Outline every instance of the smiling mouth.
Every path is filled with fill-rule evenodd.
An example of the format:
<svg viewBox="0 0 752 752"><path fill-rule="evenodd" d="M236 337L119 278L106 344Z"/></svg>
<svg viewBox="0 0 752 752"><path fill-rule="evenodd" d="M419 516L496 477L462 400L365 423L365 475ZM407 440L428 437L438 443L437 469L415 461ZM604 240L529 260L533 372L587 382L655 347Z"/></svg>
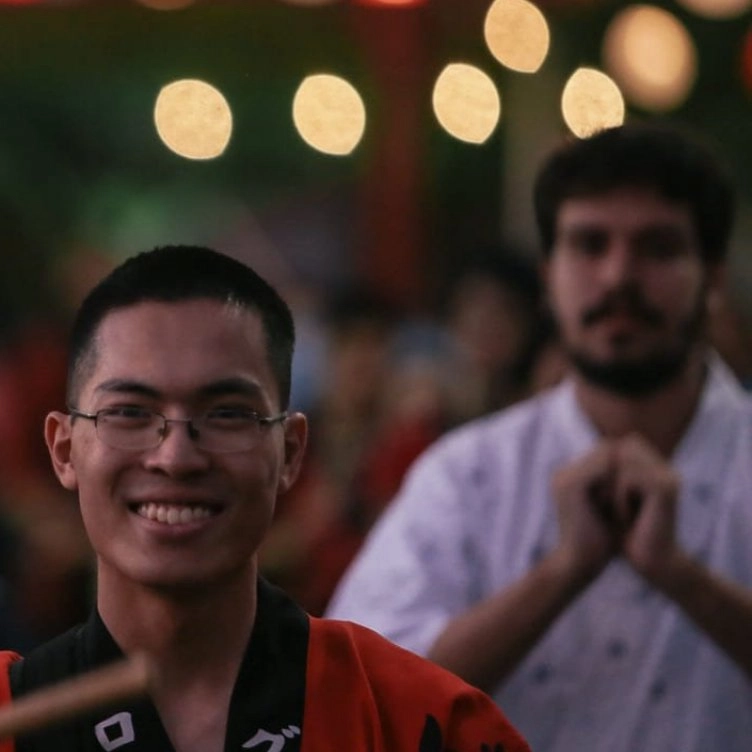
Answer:
<svg viewBox="0 0 752 752"><path fill-rule="evenodd" d="M195 504L173 504L149 502L133 506L132 510L139 516L149 520L169 525L187 524L210 518L219 514L219 509L214 506Z"/></svg>

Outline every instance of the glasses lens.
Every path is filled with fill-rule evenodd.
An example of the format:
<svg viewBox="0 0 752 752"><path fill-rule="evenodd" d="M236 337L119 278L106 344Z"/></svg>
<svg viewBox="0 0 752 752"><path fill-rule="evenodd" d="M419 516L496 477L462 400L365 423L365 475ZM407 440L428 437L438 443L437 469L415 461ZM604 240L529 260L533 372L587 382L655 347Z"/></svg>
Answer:
<svg viewBox="0 0 752 752"><path fill-rule="evenodd" d="M213 410L194 420L193 424L197 432L196 441L198 445L208 451L221 452L246 451L253 448L259 441L262 429L257 416L254 412L246 410Z"/></svg>
<svg viewBox="0 0 752 752"><path fill-rule="evenodd" d="M162 417L152 412L139 409L130 409L126 410L100 411L97 418L96 426L99 437L105 443L114 448L133 450L141 450L155 447L160 443L164 429L164 425Z"/></svg>
<svg viewBox="0 0 752 752"><path fill-rule="evenodd" d="M100 440L113 448L138 451L156 448L164 437L167 429L187 430L189 436L199 448L212 452L226 452L247 451L257 445L269 423L262 423L255 412L248 410L213 410L190 421L180 419L172 420L166 419L160 414L140 408L109 409L97 413L96 428ZM175 422L187 425L167 428L167 424Z"/></svg>

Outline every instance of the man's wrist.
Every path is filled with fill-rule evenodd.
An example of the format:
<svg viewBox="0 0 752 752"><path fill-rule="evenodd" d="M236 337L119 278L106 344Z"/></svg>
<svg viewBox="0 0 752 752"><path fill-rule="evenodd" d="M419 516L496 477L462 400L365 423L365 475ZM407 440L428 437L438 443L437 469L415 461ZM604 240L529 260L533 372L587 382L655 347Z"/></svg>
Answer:
<svg viewBox="0 0 752 752"><path fill-rule="evenodd" d="M545 567L549 576L572 595L577 593L589 585L602 571L604 564L583 558L579 553L566 546L558 546L541 562L541 566Z"/></svg>
<svg viewBox="0 0 752 752"><path fill-rule="evenodd" d="M680 549L674 549L671 553L665 556L662 560L661 566L654 568L648 573L642 575L656 588L672 599L679 600L696 585L699 564Z"/></svg>

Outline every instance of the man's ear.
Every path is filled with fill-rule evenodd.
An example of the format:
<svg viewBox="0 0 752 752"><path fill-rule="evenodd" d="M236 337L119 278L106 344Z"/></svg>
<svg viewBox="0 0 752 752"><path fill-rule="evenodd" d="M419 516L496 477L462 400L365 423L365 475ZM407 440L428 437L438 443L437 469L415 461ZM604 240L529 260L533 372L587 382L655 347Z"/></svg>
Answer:
<svg viewBox="0 0 752 752"><path fill-rule="evenodd" d="M284 445L285 453L283 466L280 478L279 493L283 494L291 488L298 476L302 463L306 447L308 430L306 417L302 413L294 412L283 423L285 432Z"/></svg>
<svg viewBox="0 0 752 752"><path fill-rule="evenodd" d="M45 421L44 430L45 439L55 473L64 488L73 492L77 487L77 477L71 459L71 432L72 428L70 416L58 411L54 411L48 414Z"/></svg>

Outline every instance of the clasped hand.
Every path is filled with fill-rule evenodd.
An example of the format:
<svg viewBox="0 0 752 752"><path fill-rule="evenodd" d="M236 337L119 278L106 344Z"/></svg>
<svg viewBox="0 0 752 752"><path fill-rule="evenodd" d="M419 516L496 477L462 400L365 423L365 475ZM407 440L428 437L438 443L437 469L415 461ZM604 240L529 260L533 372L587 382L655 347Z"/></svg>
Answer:
<svg viewBox="0 0 752 752"><path fill-rule="evenodd" d="M642 437L635 434L620 438L603 440L590 453L557 471L553 479L553 492L557 507L560 534L559 549L576 575L586 580L594 579L614 556L622 555L639 574L658 585L678 553L675 535L676 509L679 486L678 475L664 457Z"/></svg>

